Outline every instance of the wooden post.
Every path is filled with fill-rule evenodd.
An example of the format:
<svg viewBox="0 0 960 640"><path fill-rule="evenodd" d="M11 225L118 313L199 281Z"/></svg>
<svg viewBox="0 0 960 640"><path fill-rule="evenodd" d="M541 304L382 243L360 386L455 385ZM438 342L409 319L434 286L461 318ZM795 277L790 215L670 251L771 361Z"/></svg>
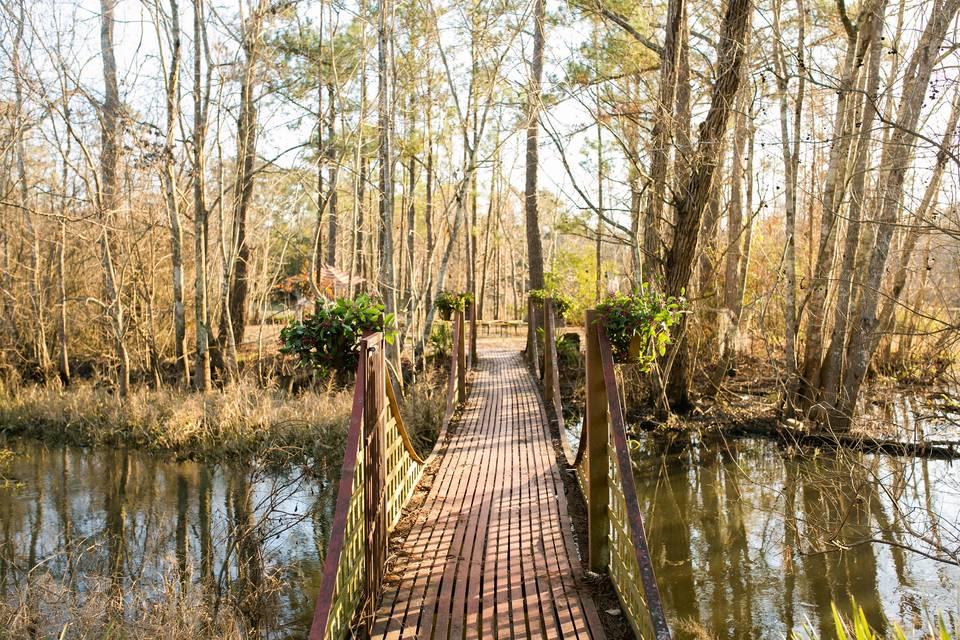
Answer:
<svg viewBox="0 0 960 640"><path fill-rule="evenodd" d="M363 440L364 490L365 560L366 566L364 590L367 598L366 620L373 620L376 609L376 601L381 587L387 552L387 532L385 482L386 451L384 418L387 404L386 391L384 344L382 334L367 335L361 342L361 357L366 359L364 378L364 429Z"/></svg>
<svg viewBox="0 0 960 640"><path fill-rule="evenodd" d="M528 297L528 315L527 322L528 326L527 347L527 356L530 362L536 377L540 380L540 369L537 337L536 332L537 327L535 305L534 301Z"/></svg>
<svg viewBox="0 0 960 640"><path fill-rule="evenodd" d="M554 309L554 302L551 297L544 300L544 315L543 319L544 331L544 371L543 375L544 397L547 404L553 407L558 423L562 425L563 421L562 408L560 394L558 362L556 346L556 323Z"/></svg>
<svg viewBox="0 0 960 640"><path fill-rule="evenodd" d="M470 304L470 323L471 327L470 338L470 359L471 367L476 367L478 362L477 353L477 330L478 326L477 311L477 307L476 300Z"/></svg>
<svg viewBox="0 0 960 640"><path fill-rule="evenodd" d="M543 318L544 338L543 345L544 361L543 382L544 398L547 404L552 405L554 398L554 391L552 383L554 369L557 367L553 357L555 355L554 350L550 348L550 344L554 339L553 333L552 302L552 298L546 298L543 303Z"/></svg>
<svg viewBox="0 0 960 640"><path fill-rule="evenodd" d="M609 458L608 451L609 433L607 397L600 352L596 310L587 310L585 330L586 338L586 411L584 427L587 434L587 446L585 459L587 474L588 549L588 567L594 571L606 570L609 560Z"/></svg>
<svg viewBox="0 0 960 640"><path fill-rule="evenodd" d="M456 330L459 334L459 338L457 348L457 403L463 402L466 398L466 341L464 317L464 313L457 310L455 318L457 325Z"/></svg>

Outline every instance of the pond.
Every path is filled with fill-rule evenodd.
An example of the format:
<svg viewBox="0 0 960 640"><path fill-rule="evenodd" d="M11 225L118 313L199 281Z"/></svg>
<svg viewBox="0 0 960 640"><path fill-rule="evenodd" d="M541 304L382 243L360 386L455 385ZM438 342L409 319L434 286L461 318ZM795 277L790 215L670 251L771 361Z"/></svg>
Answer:
<svg viewBox="0 0 960 640"><path fill-rule="evenodd" d="M956 559L960 553L960 462L859 454L850 450L793 449L764 438L703 439L691 434L667 436L639 433L631 442L637 488L658 581L675 639L706 638L785 638L792 631L822 638L836 638L831 603L848 616L853 598L876 630L892 635L891 621L912 637L919 637L939 613L954 638L960 629L960 567L935 558ZM576 447L580 424L568 423L568 440ZM948 431L941 425L935 432L941 438Z"/></svg>
<svg viewBox="0 0 960 640"><path fill-rule="evenodd" d="M333 484L296 473L270 471L255 465L228 465L165 461L134 451L49 447L30 440L7 442L14 454L2 471L8 482L0 491L0 596L7 607L29 609L42 636L57 637L66 624L69 638L89 630L98 638L105 627L97 625L104 608L119 608L129 627L141 630L183 622L182 637L191 637L190 626L218 614L218 620L233 619L233 629L255 629L262 638L304 638L309 627L319 583L333 505ZM180 616L168 613L171 601L181 604Z"/></svg>
<svg viewBox="0 0 960 640"><path fill-rule="evenodd" d="M676 638L778 638L805 624L825 638L832 637L831 601L847 611L853 596L876 628L885 630L889 618L909 631L923 627L939 611L952 631L960 629L960 568L931 558L960 549L960 475L957 462L862 455L849 451L790 450L766 439L702 439L692 435L669 438L644 435L633 441L636 479L664 600ZM8 482L0 492L0 600L13 608L26 602L40 634L55 638L66 624L74 631L86 623L96 630L105 610L118 607L125 620L139 629L170 622L163 606L180 602L183 620L236 617L235 626L254 630L262 638L303 638L309 628L329 531L335 487L329 480L256 466L165 461L134 451L54 447L20 440L6 443L15 452L2 471Z"/></svg>
<svg viewBox="0 0 960 640"><path fill-rule="evenodd" d="M848 451L790 452L767 440L659 441L649 438L639 442L634 453L637 483L662 593L679 638L695 638L698 627L719 638L780 637L805 625L822 638L834 637L831 602L849 614L851 597L862 607L871 626L884 633L890 632L887 617L909 632L920 632L939 611L950 629L958 629L960 568L928 557L943 555L941 548L956 552L960 521L960 479L956 463L861 455Z"/></svg>

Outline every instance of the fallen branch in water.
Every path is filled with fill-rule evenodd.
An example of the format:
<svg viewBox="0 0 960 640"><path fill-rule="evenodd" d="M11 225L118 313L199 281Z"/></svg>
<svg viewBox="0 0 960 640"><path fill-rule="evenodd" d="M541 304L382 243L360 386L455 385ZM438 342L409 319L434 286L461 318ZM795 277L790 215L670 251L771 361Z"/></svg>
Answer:
<svg viewBox="0 0 960 640"><path fill-rule="evenodd" d="M880 453L896 456L922 457L932 459L960 459L960 442L938 440L913 442L884 438L876 438L860 433L810 432L769 419L762 421L762 425L745 423L731 425L726 431L727 433L778 438L787 445L853 449L867 453Z"/></svg>

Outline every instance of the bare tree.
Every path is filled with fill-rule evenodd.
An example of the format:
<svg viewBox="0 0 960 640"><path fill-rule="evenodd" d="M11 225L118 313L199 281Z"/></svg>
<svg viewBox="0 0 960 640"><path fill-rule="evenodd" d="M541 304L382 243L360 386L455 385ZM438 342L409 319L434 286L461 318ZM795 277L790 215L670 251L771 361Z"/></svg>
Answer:
<svg viewBox="0 0 960 640"><path fill-rule="evenodd" d="M207 43L203 0L193 0L194 21L193 26L193 89L194 117L192 147L192 174L194 209L195 269L195 290L194 294L196 343L195 384L198 389L205 392L212 388L211 373L210 342L211 335L209 321L207 282L208 214L205 196L205 153L210 81L210 68L208 63L205 78L203 72L203 64Z"/></svg>

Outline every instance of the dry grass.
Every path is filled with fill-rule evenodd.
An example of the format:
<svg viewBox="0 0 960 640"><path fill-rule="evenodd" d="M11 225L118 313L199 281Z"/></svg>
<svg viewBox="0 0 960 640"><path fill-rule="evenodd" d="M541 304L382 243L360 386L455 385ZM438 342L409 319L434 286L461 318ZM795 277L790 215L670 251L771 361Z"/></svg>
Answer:
<svg viewBox="0 0 960 640"><path fill-rule="evenodd" d="M122 401L107 390L88 383L80 383L65 389L32 385L0 389L0 428L8 435L25 436L74 445L123 445L177 454L184 457L216 458L249 455L265 448L298 448L308 457L318 457L318 449L337 445L348 423L351 405L351 390L330 388L321 392L308 391L292 394L242 383L204 395L198 393L168 388L158 390L138 388Z"/></svg>
<svg viewBox="0 0 960 640"><path fill-rule="evenodd" d="M181 592L175 583L169 584L162 597L148 600L135 596L124 604L128 615L119 615L118 596L110 593L109 584L94 592L76 593L46 574L0 604L0 638L13 640L48 637L91 640L130 639L185 640L212 636L210 631L216 628L216 637L230 640L247 638L244 626L228 611L220 612L214 622L212 609L198 589Z"/></svg>
<svg viewBox="0 0 960 640"><path fill-rule="evenodd" d="M404 398L400 400L402 417L406 428L417 451L422 455L428 454L432 449L439 435L439 430L442 424L446 403L446 372L440 369L429 369L420 375L416 382L408 386L404 393Z"/></svg>
<svg viewBox="0 0 960 640"><path fill-rule="evenodd" d="M205 395L173 388L135 388L126 399L118 399L111 391L84 381L69 387L28 385L0 387L0 433L74 445L128 446L197 459L220 459L262 453L265 449L300 460L331 460L329 453L339 451L349 422L353 389L331 386L323 389L289 392L242 382ZM418 445L430 450L442 419L445 395L442 374L429 372L408 388L406 397L402 402L405 420Z"/></svg>

